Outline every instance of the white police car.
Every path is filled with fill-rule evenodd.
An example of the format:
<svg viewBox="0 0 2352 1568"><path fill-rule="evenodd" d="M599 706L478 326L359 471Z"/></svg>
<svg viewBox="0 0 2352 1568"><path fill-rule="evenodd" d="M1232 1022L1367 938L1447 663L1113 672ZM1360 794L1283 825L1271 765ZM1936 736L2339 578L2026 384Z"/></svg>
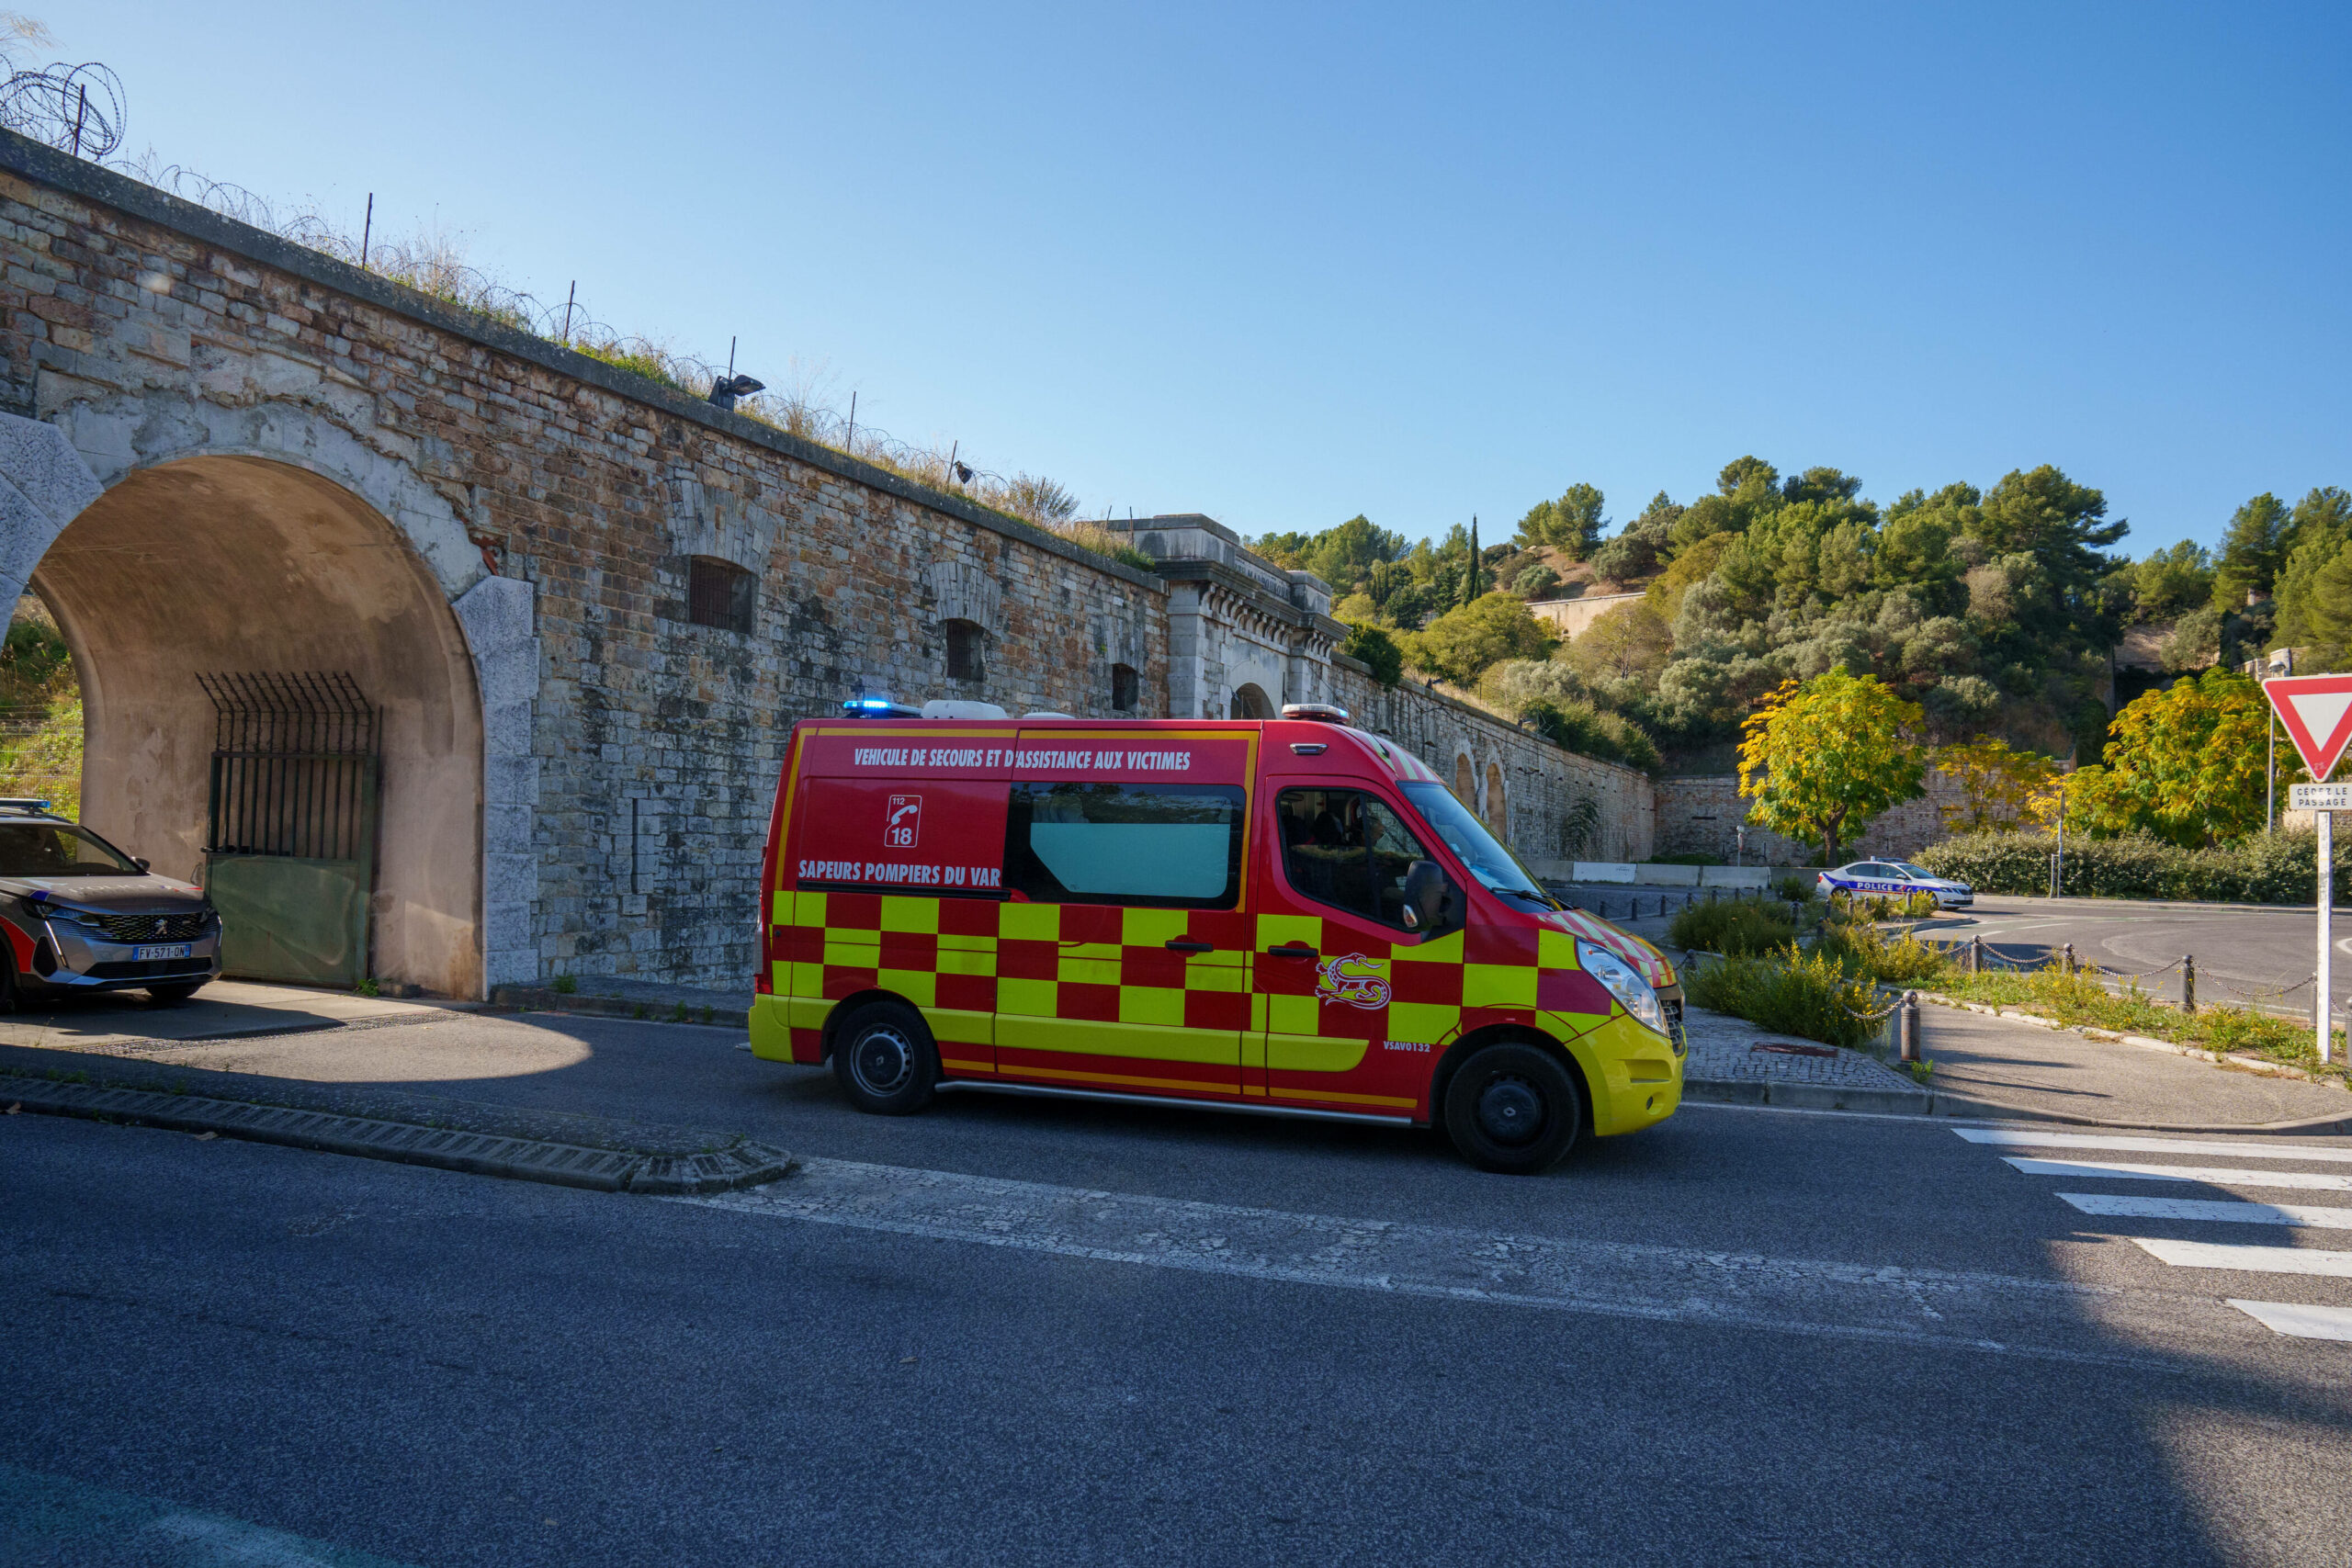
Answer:
<svg viewBox="0 0 2352 1568"><path fill-rule="evenodd" d="M1822 872L1817 885L1824 898L1835 892L1898 896L1923 892L1932 894L1940 908L1973 906L1973 887L1963 883L1939 878L1915 863L1894 861L1863 861Z"/></svg>

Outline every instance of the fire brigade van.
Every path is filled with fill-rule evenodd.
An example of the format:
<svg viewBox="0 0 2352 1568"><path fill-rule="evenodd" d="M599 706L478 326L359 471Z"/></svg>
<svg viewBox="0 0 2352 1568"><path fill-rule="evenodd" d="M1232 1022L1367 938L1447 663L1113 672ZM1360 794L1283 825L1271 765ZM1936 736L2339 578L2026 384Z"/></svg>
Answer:
<svg viewBox="0 0 2352 1568"><path fill-rule="evenodd" d="M1673 1114L1682 1089L1681 995L1674 971L1656 948L1589 916L1562 908L1427 766L1390 740L1349 726L1339 709L1293 705L1279 721L1089 720L941 703L920 709L874 703L887 716L800 721L793 728L765 852L763 951L750 1025L753 1053L768 1060L831 1065L845 1098L865 1111L904 1115L947 1089L1152 1101L1395 1124L1442 1125L1465 1157L1489 1170L1531 1173L1550 1167L1583 1136L1636 1132Z"/></svg>

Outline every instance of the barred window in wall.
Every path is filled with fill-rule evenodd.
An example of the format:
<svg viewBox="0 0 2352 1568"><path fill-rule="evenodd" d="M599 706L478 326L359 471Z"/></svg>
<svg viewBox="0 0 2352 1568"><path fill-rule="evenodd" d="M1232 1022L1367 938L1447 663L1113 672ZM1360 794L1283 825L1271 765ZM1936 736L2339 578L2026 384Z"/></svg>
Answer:
<svg viewBox="0 0 2352 1568"><path fill-rule="evenodd" d="M984 631L974 622L951 618L944 626L946 647L946 674L951 680L978 682L985 679L984 650Z"/></svg>
<svg viewBox="0 0 2352 1568"><path fill-rule="evenodd" d="M746 635L753 631L756 581L752 573L730 561L698 556L690 558L688 574L688 616L689 622Z"/></svg>
<svg viewBox="0 0 2352 1568"><path fill-rule="evenodd" d="M1114 664L1112 671L1112 705L1115 711L1132 711L1137 705L1139 694L1139 679L1136 671L1131 667L1125 664Z"/></svg>

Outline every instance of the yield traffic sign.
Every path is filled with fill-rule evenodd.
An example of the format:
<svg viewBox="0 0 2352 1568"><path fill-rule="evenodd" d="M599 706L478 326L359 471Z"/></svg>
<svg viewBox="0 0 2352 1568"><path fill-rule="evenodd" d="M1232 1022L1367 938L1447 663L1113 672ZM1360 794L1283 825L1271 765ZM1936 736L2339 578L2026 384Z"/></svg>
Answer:
<svg viewBox="0 0 2352 1568"><path fill-rule="evenodd" d="M2352 739L2352 673L2277 678L2264 682L2263 688L2314 781L2325 781Z"/></svg>

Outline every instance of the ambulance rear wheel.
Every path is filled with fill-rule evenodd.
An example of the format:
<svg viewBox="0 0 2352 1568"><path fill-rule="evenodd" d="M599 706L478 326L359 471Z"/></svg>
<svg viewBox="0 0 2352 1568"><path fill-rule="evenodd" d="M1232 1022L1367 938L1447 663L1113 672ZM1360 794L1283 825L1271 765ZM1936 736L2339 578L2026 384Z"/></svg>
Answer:
<svg viewBox="0 0 2352 1568"><path fill-rule="evenodd" d="M838 1082L852 1103L862 1111L887 1115L905 1115L922 1109L932 1097L940 1074L934 1043L920 1016L903 1004L879 1000L860 1008L837 1032L831 1060Z"/></svg>
<svg viewBox="0 0 2352 1568"><path fill-rule="evenodd" d="M1531 1043L1501 1043L1479 1049L1458 1067L1448 1085L1443 1110L1445 1127L1458 1152L1481 1169L1506 1174L1533 1174L1548 1168L1566 1154L1580 1134L1584 1119L1583 1097L1572 1074L1552 1055Z"/></svg>

